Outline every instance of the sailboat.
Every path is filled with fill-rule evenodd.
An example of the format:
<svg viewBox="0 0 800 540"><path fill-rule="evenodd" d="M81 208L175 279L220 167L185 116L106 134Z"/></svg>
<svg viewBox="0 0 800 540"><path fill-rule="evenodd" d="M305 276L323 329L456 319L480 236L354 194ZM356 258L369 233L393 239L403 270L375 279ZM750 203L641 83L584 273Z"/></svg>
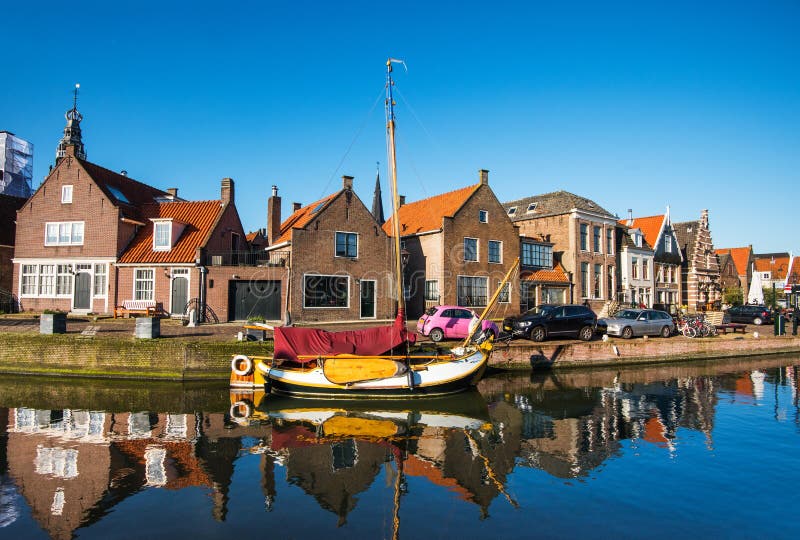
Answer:
<svg viewBox="0 0 800 540"><path fill-rule="evenodd" d="M493 337L481 331L481 321L487 316L518 264L518 260L508 272L464 342L448 352L414 350L415 335L408 332L406 326L402 260L400 253L400 225L398 219L393 219L394 279L397 301L397 313L393 325L351 331L331 332L312 328L278 327L274 328L274 351L271 357L235 355L231 363L231 387L262 389L267 393L310 398L393 398L426 397L460 392L477 384L485 372L493 347ZM395 148L395 124L393 92L392 65L403 62L389 57L386 63L386 108L388 148L394 216L398 216L399 202Z"/></svg>

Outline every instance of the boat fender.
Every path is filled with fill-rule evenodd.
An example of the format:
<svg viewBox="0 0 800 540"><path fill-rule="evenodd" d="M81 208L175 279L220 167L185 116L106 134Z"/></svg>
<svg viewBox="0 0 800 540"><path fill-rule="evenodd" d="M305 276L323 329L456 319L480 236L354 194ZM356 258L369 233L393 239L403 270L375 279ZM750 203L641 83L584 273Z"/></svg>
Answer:
<svg viewBox="0 0 800 540"><path fill-rule="evenodd" d="M253 362L248 356L244 355L237 355L232 358L231 364L231 369L233 373L240 376L244 376L248 375L252 373L253 367Z"/></svg>
<svg viewBox="0 0 800 540"><path fill-rule="evenodd" d="M229 412L230 416L237 419L248 418L251 416L253 411L252 406L248 401L237 401L231 405Z"/></svg>
<svg viewBox="0 0 800 540"><path fill-rule="evenodd" d="M407 374L406 372L407 377L407 381L409 389L412 390L415 388L414 373L413 369L408 369Z"/></svg>

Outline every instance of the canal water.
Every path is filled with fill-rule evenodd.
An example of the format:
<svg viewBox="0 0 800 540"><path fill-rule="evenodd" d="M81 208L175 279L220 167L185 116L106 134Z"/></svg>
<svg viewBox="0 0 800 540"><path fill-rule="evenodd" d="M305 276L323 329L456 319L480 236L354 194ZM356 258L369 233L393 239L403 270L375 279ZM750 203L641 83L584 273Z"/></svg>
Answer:
<svg viewBox="0 0 800 540"><path fill-rule="evenodd" d="M222 385L134 384L34 378L4 378L0 383L0 538L461 538L797 538L800 533L800 467L797 460L800 447L800 356L603 370L570 370L492 375L483 380L477 390L450 398L395 404L391 402L342 404L300 401L231 393Z"/></svg>

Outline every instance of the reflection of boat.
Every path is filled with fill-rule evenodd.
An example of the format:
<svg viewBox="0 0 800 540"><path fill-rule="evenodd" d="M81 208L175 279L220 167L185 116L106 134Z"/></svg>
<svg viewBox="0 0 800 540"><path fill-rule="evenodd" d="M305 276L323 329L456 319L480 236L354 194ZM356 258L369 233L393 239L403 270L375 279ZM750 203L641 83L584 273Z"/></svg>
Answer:
<svg viewBox="0 0 800 540"><path fill-rule="evenodd" d="M231 387L261 387L278 394L309 397L354 397L385 398L451 394L475 385L483 375L493 348L492 337L480 331L481 324L476 325L461 347L454 348L450 354L424 353L411 354L410 349L415 337L406 330L402 263L400 253L400 219L393 219L394 281L396 287L397 315L393 325L352 331L332 332L308 328L278 327L274 329L274 357L259 357L235 356L232 361ZM394 216L398 216L399 202L397 186L392 64L402 62L390 58L387 62L386 105L389 162L391 166L392 195ZM516 267L515 263L495 292L477 323L486 317Z"/></svg>

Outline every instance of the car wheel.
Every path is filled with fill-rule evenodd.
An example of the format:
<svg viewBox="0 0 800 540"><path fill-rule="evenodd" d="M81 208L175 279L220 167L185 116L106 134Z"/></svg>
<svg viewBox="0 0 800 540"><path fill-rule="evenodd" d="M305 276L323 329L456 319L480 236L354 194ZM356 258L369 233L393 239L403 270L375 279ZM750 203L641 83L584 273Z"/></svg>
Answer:
<svg viewBox="0 0 800 540"><path fill-rule="evenodd" d="M622 338L627 339L631 339L633 336L633 331L631 327L625 327L622 332Z"/></svg>
<svg viewBox="0 0 800 540"><path fill-rule="evenodd" d="M755 317L753 320L753 324L758 325L762 325L763 323L763 322L762 318L758 317Z"/></svg>
<svg viewBox="0 0 800 540"><path fill-rule="evenodd" d="M443 340L444 336L443 332L442 330L438 328L434 328L429 332L429 336L432 341L437 343Z"/></svg>
<svg viewBox="0 0 800 540"><path fill-rule="evenodd" d="M536 342L540 342L544 340L546 336L545 330L542 326L537 326L531 330L530 335L530 339Z"/></svg>
<svg viewBox="0 0 800 540"><path fill-rule="evenodd" d="M668 338L670 337L672 333L669 327L665 325L662 329L660 334L662 338Z"/></svg>
<svg viewBox="0 0 800 540"><path fill-rule="evenodd" d="M578 339L585 341L590 341L592 338L594 332L591 326L585 326L580 329L578 335Z"/></svg>

